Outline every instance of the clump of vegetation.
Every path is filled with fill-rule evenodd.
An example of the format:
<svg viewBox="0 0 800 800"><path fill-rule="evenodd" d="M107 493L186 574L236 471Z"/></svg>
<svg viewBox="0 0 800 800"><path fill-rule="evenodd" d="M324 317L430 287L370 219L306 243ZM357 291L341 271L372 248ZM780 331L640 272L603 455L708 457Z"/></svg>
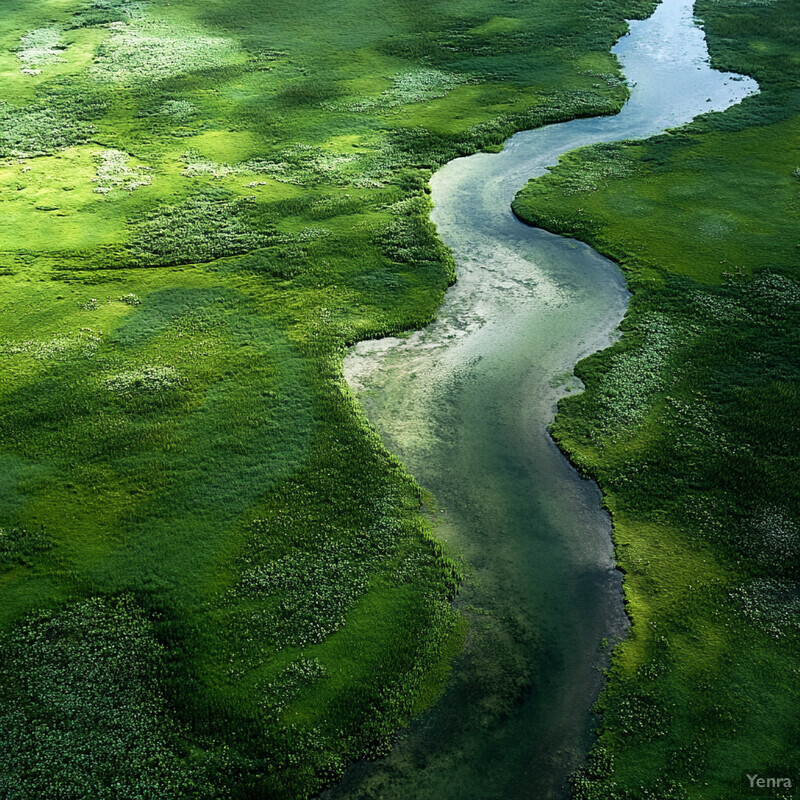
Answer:
<svg viewBox="0 0 800 800"><path fill-rule="evenodd" d="M796 584L785 581L763 578L749 581L732 592L733 599L739 602L744 613L751 622L776 640L791 634L797 636L800 632L800 587Z"/></svg>
<svg viewBox="0 0 800 800"><path fill-rule="evenodd" d="M312 185L321 181L338 183L346 182L345 170L360 159L359 153L346 154L306 144L297 144L283 150L275 161L263 162L248 162L247 168L254 172L263 172L280 181L300 185Z"/></svg>
<svg viewBox="0 0 800 800"><path fill-rule="evenodd" d="M196 177L205 176L219 178L232 174L251 172L255 171L252 166L245 164L236 165L222 164L216 162L203 156L196 151L190 151L183 154L181 159L185 164L182 170L182 174L187 177Z"/></svg>
<svg viewBox="0 0 800 800"><path fill-rule="evenodd" d="M70 18L70 26L76 28L97 26L120 22L125 22L142 16L147 0L89 0Z"/></svg>
<svg viewBox="0 0 800 800"><path fill-rule="evenodd" d="M369 577L385 560L386 542L381 549L371 550L369 546L373 541L377 532L370 531L359 539L341 544L325 544L311 552L295 550L244 571L236 593L242 597L274 597L280 601L277 613L262 621L277 649L288 647L304 647L321 642L345 623L346 615L369 588Z"/></svg>
<svg viewBox="0 0 800 800"><path fill-rule="evenodd" d="M747 532L736 537L741 544L745 553L750 556L763 567L765 573L779 574L792 574L800 563L800 521L793 518L791 514L779 507L759 508L750 519L741 521Z"/></svg>
<svg viewBox="0 0 800 800"><path fill-rule="evenodd" d="M179 206L166 205L151 213L142 221L134 224L129 253L137 266L165 266L203 262L244 253L270 244L275 238L274 232L257 228L249 221L254 207L254 201L232 198L226 192L209 190L190 197Z"/></svg>
<svg viewBox="0 0 800 800"><path fill-rule="evenodd" d="M615 144L599 144L592 147L592 157L585 166L580 158L580 150L563 155L560 160L566 169L561 175L560 187L563 194L568 195L597 191L600 187L607 184L609 179L614 180L636 175L639 170L637 160L629 157L626 151ZM568 166L576 158L581 165L581 169L567 170ZM532 184L530 191L537 191L537 184Z"/></svg>
<svg viewBox="0 0 800 800"><path fill-rule="evenodd" d="M50 360L54 359L65 360L77 354L84 355L93 355L102 339L101 335L89 329L84 329L76 336L55 335L48 339L34 339L22 341L11 341L0 344L0 353L9 355L24 354L40 360Z"/></svg>
<svg viewBox="0 0 800 800"><path fill-rule="evenodd" d="M5 100L0 101L0 158L16 157L29 158L48 154L58 150L86 142L97 130L94 123L105 105L94 96L70 97L69 93L50 95L46 102L42 101L22 106L13 105Z"/></svg>
<svg viewBox="0 0 800 800"><path fill-rule="evenodd" d="M437 238L435 228L428 218L428 212L430 208L430 201L424 197L413 197L394 204L388 209L392 212L393 222L380 231L376 238L384 255L395 262L419 267L426 264L449 262L449 253Z"/></svg>
<svg viewBox="0 0 800 800"><path fill-rule="evenodd" d="M422 68L396 74L392 78L392 85L378 96L350 102L331 102L330 107L334 109L359 112L380 109L390 109L409 104L426 102L446 96L453 88L471 81L470 76L438 69Z"/></svg>
<svg viewBox="0 0 800 800"><path fill-rule="evenodd" d="M259 687L263 694L262 707L266 717L272 719L278 719L292 701L297 697L301 690L328 676L329 672L317 658L301 658L291 663L279 673L273 681L266 682Z"/></svg>
<svg viewBox="0 0 800 800"><path fill-rule="evenodd" d="M388 106L424 102L444 96L453 88L469 81L470 77L465 75L436 69L429 69L423 68L396 75L392 78L392 87L384 92L383 96Z"/></svg>
<svg viewBox="0 0 800 800"><path fill-rule="evenodd" d="M160 80L180 76L195 71L225 66L236 57L238 50L234 39L222 36L210 36L195 28L181 29L179 25L146 20L130 22L111 22L113 33L98 49L92 74L96 81L125 83L144 80Z"/></svg>
<svg viewBox="0 0 800 800"><path fill-rule="evenodd" d="M666 315L656 314L643 319L637 327L638 340L635 345L615 354L599 389L596 401L601 410L597 434L606 434L640 422L651 405L655 394L664 389L666 366L670 356L679 341L686 342L691 333L676 327ZM625 344L632 344L630 337Z"/></svg>
<svg viewBox="0 0 800 800"><path fill-rule="evenodd" d="M97 163L97 177L95 181L99 184L95 189L96 193L106 194L115 189L122 189L129 192L151 184L152 178L148 173L149 167L129 167L130 157L127 153L113 149L108 149L100 152L94 157Z"/></svg>
<svg viewBox="0 0 800 800"><path fill-rule="evenodd" d="M201 767L188 764L182 756L179 729L171 717L158 683L166 662L164 648L156 641L152 624L129 597L111 599L91 599L31 617L4 637L0 678L1 717L4 733L0 746L3 768L0 772L0 788L5 797L20 798L43 794L66 797L131 798L145 795L155 798L227 796L225 788L211 786Z"/></svg>
<svg viewBox="0 0 800 800"><path fill-rule="evenodd" d="M139 369L122 372L108 377L105 382L106 387L112 392L125 395L138 393L151 394L158 394L172 389L179 385L181 379L173 366L146 366Z"/></svg>
<svg viewBox="0 0 800 800"><path fill-rule="evenodd" d="M197 107L191 102L184 100L167 100L158 109L158 113L181 124L183 124L195 117L198 111Z"/></svg>
<svg viewBox="0 0 800 800"><path fill-rule="evenodd" d="M41 73L41 67L60 61L63 50L62 43L62 30L56 26L35 29L23 35L20 41L20 48L17 52L17 56L22 63L21 72L34 75Z"/></svg>

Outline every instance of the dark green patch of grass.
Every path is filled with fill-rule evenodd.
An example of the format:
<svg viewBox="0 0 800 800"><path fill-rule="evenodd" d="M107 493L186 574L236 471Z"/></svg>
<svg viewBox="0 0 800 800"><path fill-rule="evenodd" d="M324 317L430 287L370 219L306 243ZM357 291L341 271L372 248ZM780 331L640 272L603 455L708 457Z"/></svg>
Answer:
<svg viewBox="0 0 800 800"><path fill-rule="evenodd" d="M5 797L39 796L116 798L145 796L158 798L195 797L207 798L227 796L228 792L210 784L206 776L225 764L198 763L184 748L180 728L169 713L160 685L164 667L164 647L157 641L153 624L129 597L76 601L57 613L41 613L14 627L3 639L3 662L0 671L3 731L0 788Z"/></svg>

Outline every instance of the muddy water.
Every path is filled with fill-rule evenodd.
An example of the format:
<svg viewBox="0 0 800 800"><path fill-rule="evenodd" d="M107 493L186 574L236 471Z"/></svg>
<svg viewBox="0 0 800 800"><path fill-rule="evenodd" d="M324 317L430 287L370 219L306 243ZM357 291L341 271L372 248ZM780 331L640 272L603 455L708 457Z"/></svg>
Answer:
<svg viewBox="0 0 800 800"><path fill-rule="evenodd" d="M630 32L614 48L632 89L629 101L617 116L573 121L517 134L500 154L480 154L450 162L433 177L433 220L458 262L458 282L447 292L437 322L409 337L359 343L346 359L345 372L367 415L387 445L438 500L438 534L466 559L468 574L458 603L472 624L467 647L439 704L407 731L385 761L356 765L326 798L382 798L386 800L545 800L566 795L566 778L583 757L591 741L591 704L599 691L606 639L611 642L624 635L626 624L607 517L596 485L580 479L546 434L558 396L580 389L571 373L576 360L611 343L629 299L618 268L585 245L522 225L509 210L513 197L529 178L542 174L565 151L596 142L647 137L708 111L725 109L758 89L752 80L711 70L703 31L692 21L693 0L664 0L652 17L630 23Z"/></svg>

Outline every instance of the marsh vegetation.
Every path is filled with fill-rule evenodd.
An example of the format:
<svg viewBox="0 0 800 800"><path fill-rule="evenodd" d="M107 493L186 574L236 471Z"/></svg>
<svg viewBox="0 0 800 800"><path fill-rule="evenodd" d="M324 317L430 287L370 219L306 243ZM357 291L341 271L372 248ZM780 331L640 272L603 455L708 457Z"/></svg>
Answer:
<svg viewBox="0 0 800 800"><path fill-rule="evenodd" d="M341 379L341 361L348 343L419 328L433 318L455 267L428 218L430 173L454 157L498 146L515 130L618 110L628 94L609 50L629 19L650 12L651 0L387 2L379 6L345 0L310 7L295 2L123 0L3 1L0 61L0 241L0 561L1 794L6 797L310 797L359 757L384 755L397 731L436 700L467 631L451 604L463 569L433 536L424 493L368 426ZM605 146L576 154L520 196L517 213L538 224L585 239L622 263L635 296L619 345L579 365L586 392L564 401L553 434L583 470L599 478L612 511L634 633L615 654L594 761L575 783L582 798L721 797L741 777L743 760L754 770L797 759L798 401L797 162L797 8L788 0L699 0L715 63L757 77L763 93L734 109L646 143Z"/></svg>
<svg viewBox="0 0 800 800"><path fill-rule="evenodd" d="M650 1L508 3L389 3L379 9L349 0L308 8L295 3L72 0L51 4L5 0L1 12L0 184L3 190L0 349L0 557L2 561L3 712L5 729L0 787L8 798L50 793L65 797L307 797L338 778L354 758L384 754L398 729L437 699L466 631L452 604L461 568L433 537L421 490L369 429L341 380L341 359L348 342L418 327L431 320L453 273L453 261L429 222L428 177L455 156L498 145L516 129L617 110L627 95L609 50L630 17L650 11Z"/></svg>

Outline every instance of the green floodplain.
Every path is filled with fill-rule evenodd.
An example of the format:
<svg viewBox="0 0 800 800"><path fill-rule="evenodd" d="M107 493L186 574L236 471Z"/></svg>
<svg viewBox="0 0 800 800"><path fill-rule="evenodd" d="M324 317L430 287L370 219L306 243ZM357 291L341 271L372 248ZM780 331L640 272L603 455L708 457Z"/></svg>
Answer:
<svg viewBox="0 0 800 800"><path fill-rule="evenodd" d="M513 132L554 121L616 112L628 96L610 49L630 19L652 12L652 0L460 0L300 3L245 0L3 0L0 55L0 570L0 795L10 798L307 798L338 779L354 759L386 753L396 731L437 699L468 631L451 603L460 578L459 554L443 552L426 511L431 501L369 428L341 378L341 362L348 343L420 327L432 319L455 270L429 219L428 180L435 169L455 157L500 145ZM564 401L553 434L579 468L597 478L612 512L632 631L615 655L604 694L600 740L575 787L581 798L728 798L747 772L776 773L798 762L798 662L800 291L797 272L800 189L800 10L794 0L698 0L714 66L756 77L762 94L656 140L582 150L522 192L514 211L534 224L586 240L622 264L634 296L620 343L578 366L587 392Z"/></svg>

